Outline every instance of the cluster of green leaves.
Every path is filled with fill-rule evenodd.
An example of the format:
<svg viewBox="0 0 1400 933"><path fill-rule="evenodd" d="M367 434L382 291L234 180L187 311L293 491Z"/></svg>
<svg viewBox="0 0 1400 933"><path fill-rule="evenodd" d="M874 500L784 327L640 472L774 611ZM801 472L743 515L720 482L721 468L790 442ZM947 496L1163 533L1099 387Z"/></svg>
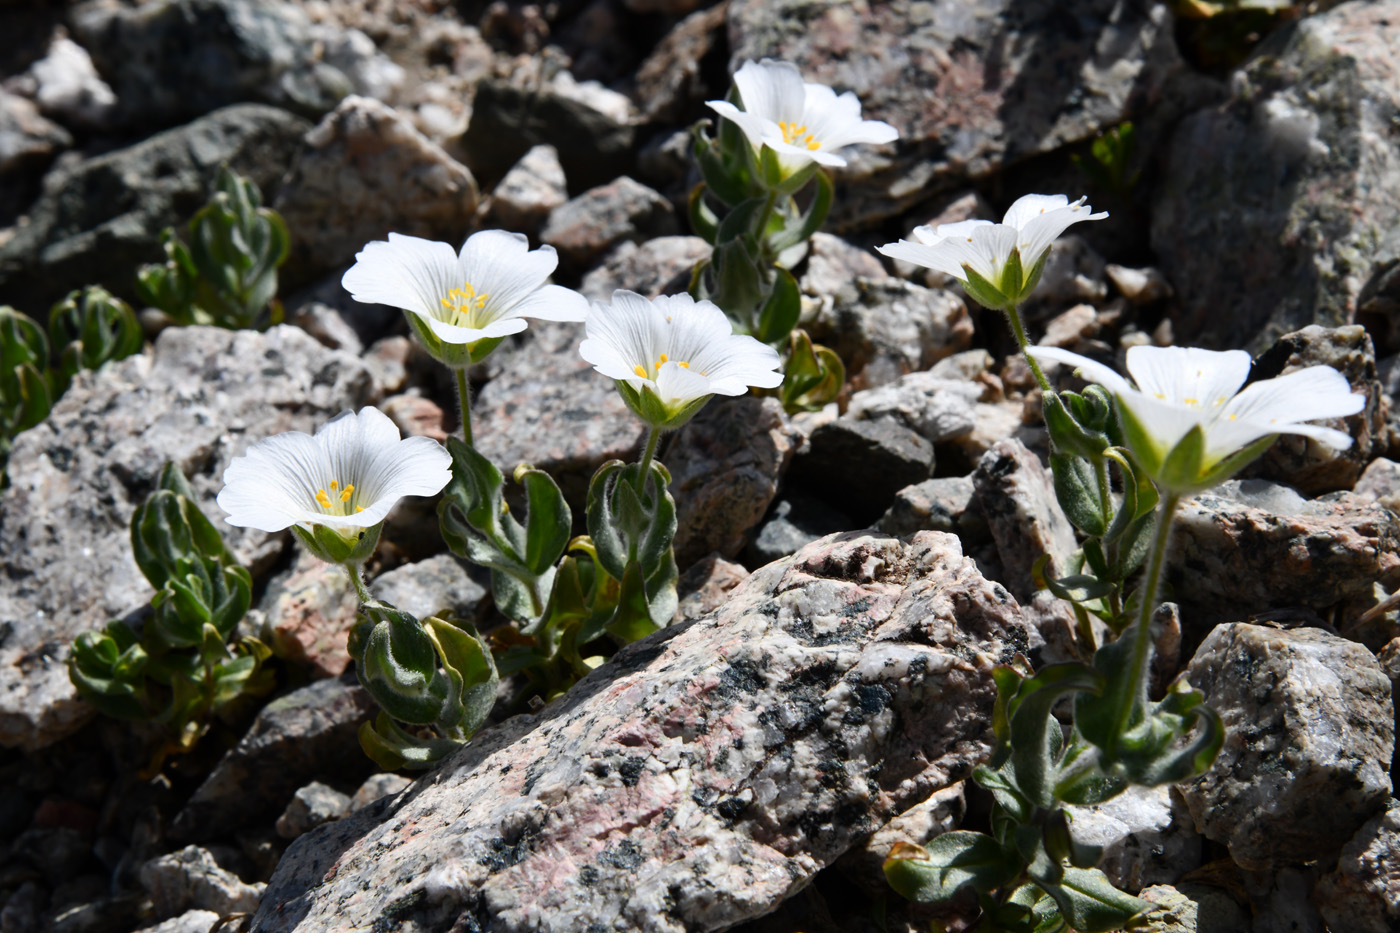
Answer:
<svg viewBox="0 0 1400 933"><path fill-rule="evenodd" d="M271 651L251 636L233 640L236 627L250 607L252 584L250 573L233 559L217 530L196 505L188 483L175 464L165 464L157 488L132 515L131 538L135 561L156 592L139 632L123 621L112 621L101 631L82 634L75 642L69 664L70 678L85 699L106 715L128 720L154 722L165 728L166 742L157 753L153 768L169 753L188 751L207 730L214 716L230 718L248 697L267 693L275 683L273 673L264 665Z"/></svg>
<svg viewBox="0 0 1400 933"><path fill-rule="evenodd" d="M695 266L689 291L695 298L711 300L728 314L736 330L780 348L785 354L785 380L779 395L790 412L818 408L835 398L846 380L844 366L838 355L826 348L816 347L798 326L802 298L791 268L805 257L809 238L820 229L831 207L834 190L829 174L815 163L791 175L784 175L774 152L766 147L756 152L735 124L721 119L717 134L712 136L705 120L693 128L694 158L703 181L690 192L689 214L693 230L713 246L711 256ZM737 91L731 90L730 99L737 103Z"/></svg>
<svg viewBox="0 0 1400 933"><path fill-rule="evenodd" d="M254 183L222 166L211 199L189 222L189 245L181 241L171 227L162 232L162 241L167 258L163 264L144 265L137 274L137 291L141 300L163 312L179 325L201 324L237 329L280 323L283 310L275 298L278 286L277 269L288 258L289 240L286 224L277 212L261 206L261 195Z"/></svg>
<svg viewBox="0 0 1400 933"><path fill-rule="evenodd" d="M0 484L14 435L41 422L81 369L96 369L108 361L121 359L140 351L143 338L139 323L130 306L97 285L71 292L50 310L48 336L37 322L8 306L0 307Z"/></svg>
<svg viewBox="0 0 1400 933"><path fill-rule="evenodd" d="M1129 198L1141 175L1141 170L1133 168L1136 152L1136 129L1130 120L1121 124L1096 137L1091 145L1089 156L1072 155L1072 162L1091 182L1104 191L1124 199Z"/></svg>

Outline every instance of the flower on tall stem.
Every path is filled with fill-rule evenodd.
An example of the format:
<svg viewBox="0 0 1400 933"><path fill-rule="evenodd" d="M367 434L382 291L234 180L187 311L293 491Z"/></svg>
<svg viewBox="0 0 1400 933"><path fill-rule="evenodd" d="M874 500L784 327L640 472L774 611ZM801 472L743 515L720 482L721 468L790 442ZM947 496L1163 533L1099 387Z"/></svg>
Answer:
<svg viewBox="0 0 1400 933"><path fill-rule="evenodd" d="M793 176L814 164L843 167L847 161L837 152L850 144L892 142L898 138L898 130L885 122L861 120L861 103L851 91L838 96L829 86L804 82L798 69L790 63L765 59L759 62L748 61L734 74L734 83L741 99L742 108L724 100L706 101L708 107L738 126L757 154L766 146L775 154L782 179Z"/></svg>
<svg viewBox="0 0 1400 933"><path fill-rule="evenodd" d="M613 378L627 405L653 429L673 429L685 424L714 394L739 396L750 387L772 388L782 384L783 374L775 371L781 362L775 349L749 336L736 334L724 312L710 301L698 301L685 294L649 299L632 291L616 290L609 304L594 301L585 322L586 339L580 345L581 356L603 375Z"/></svg>
<svg viewBox="0 0 1400 933"><path fill-rule="evenodd" d="M1158 485L1172 494L1187 494L1218 485L1265 451L1279 433L1304 435L1336 449L1347 449L1353 440L1343 431L1304 422L1355 415L1366 406L1365 396L1353 393L1345 376L1329 366L1314 366L1244 386L1252 363L1249 354L1242 350L1216 351L1195 348L1138 346L1128 349L1126 364L1132 383L1109 367L1064 349L1034 346L1025 351L1036 360L1069 364L1086 380L1101 385L1116 397L1123 433L1137 460Z"/></svg>
<svg viewBox="0 0 1400 933"><path fill-rule="evenodd" d="M446 243L391 233L387 241L371 241L356 257L356 262L345 274L341 282L356 301L385 304L405 310L408 321L431 355L449 367L460 370L482 359L507 336L525 330L526 319L582 322L587 312L587 300L573 290L545 283L558 265L557 253L548 245L530 251L526 236L499 230L485 230L470 236L458 252Z"/></svg>
<svg viewBox="0 0 1400 933"><path fill-rule="evenodd" d="M223 474L225 485L216 500L230 525L274 532L291 527L312 552L331 563L360 564L373 552L385 517L396 502L405 495L429 496L440 492L451 478L449 454L437 442L425 437L400 438L399 429L379 410L368 406L357 414L347 410L318 429L314 436L296 431L272 436L250 446L243 456L234 458Z"/></svg>
<svg viewBox="0 0 1400 933"><path fill-rule="evenodd" d="M1037 285L1052 244L1068 227L1079 222L1107 219L1107 212L1094 213L1083 197L1071 203L1065 195L1028 194L1013 202L1000 224L984 220L968 220L936 227L921 226L913 229L914 240L903 240L876 248L881 254L945 273L961 281L971 298L992 310L1013 311Z"/></svg>

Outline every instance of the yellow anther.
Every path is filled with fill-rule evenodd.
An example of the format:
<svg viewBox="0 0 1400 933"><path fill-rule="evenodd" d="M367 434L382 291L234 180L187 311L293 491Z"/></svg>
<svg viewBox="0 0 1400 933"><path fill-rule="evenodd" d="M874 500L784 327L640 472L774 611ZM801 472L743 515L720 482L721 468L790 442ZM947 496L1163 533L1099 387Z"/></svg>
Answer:
<svg viewBox="0 0 1400 933"><path fill-rule="evenodd" d="M363 512L366 508L362 506L357 506L356 509L356 513Z"/></svg>
<svg viewBox="0 0 1400 933"><path fill-rule="evenodd" d="M807 143L807 148L810 150L818 150L820 147L820 143L813 139L809 139Z"/></svg>
<svg viewBox="0 0 1400 933"><path fill-rule="evenodd" d="M338 481L332 480L329 487L332 492L336 491L338 487Z"/></svg>
<svg viewBox="0 0 1400 933"><path fill-rule="evenodd" d="M347 484L340 496L341 502L348 502L350 499L355 488L353 484ZM336 488L334 482L332 485L332 489Z"/></svg>
<svg viewBox="0 0 1400 933"><path fill-rule="evenodd" d="M487 292L478 294L470 283L464 283L462 287L450 289L447 296L441 300L441 304L456 316L463 315L467 309L474 306L477 310L483 308L489 296ZM466 326L473 326L474 322L469 320ZM454 323L458 321L448 321Z"/></svg>
<svg viewBox="0 0 1400 933"><path fill-rule="evenodd" d="M1198 399L1192 398L1186 398L1182 401L1188 405L1195 406L1200 404Z"/></svg>
<svg viewBox="0 0 1400 933"><path fill-rule="evenodd" d="M1162 393L1158 392L1153 395L1159 399L1165 400L1166 396Z"/></svg>
<svg viewBox="0 0 1400 933"><path fill-rule="evenodd" d="M820 144L808 130L807 126L780 121L779 126L784 142L790 145L805 145L808 150L816 150L820 148Z"/></svg>
<svg viewBox="0 0 1400 933"><path fill-rule="evenodd" d="M663 364L669 360L668 354L662 352L659 357L659 363Z"/></svg>
<svg viewBox="0 0 1400 933"><path fill-rule="evenodd" d="M638 377L645 379L649 377L645 369L639 365L634 366L634 371Z"/></svg>
<svg viewBox="0 0 1400 933"><path fill-rule="evenodd" d="M677 365L688 370L689 368L689 362L678 362Z"/></svg>
<svg viewBox="0 0 1400 933"><path fill-rule="evenodd" d="M331 508L331 502L325 490L323 489L318 489L315 497L317 502L324 508L329 509Z"/></svg>

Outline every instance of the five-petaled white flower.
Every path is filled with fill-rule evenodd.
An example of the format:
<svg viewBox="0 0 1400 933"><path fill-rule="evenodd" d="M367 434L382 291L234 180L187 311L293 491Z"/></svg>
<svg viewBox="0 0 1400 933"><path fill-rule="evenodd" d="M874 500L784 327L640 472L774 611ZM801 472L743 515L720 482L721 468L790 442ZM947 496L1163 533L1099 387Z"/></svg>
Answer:
<svg viewBox="0 0 1400 933"><path fill-rule="evenodd" d="M1351 446L1352 437L1336 429L1303 423L1314 419L1339 418L1355 414L1365 408L1365 396L1353 393L1347 379L1333 367L1314 366L1242 387L1249 373L1252 358L1243 350L1215 351L1194 348L1138 346L1127 351L1127 368L1136 386L1107 366L1062 349L1032 345L1026 351L1040 361L1070 364L1088 381L1100 384L1116 397L1126 440L1141 464L1159 485L1175 493L1193 493L1220 483L1263 452L1279 433L1303 435L1340 450Z"/></svg>
<svg viewBox="0 0 1400 933"><path fill-rule="evenodd" d="M394 504L405 495L429 496L440 492L450 480L451 457L441 445L426 436L401 439L397 426L377 408L366 407L357 414L347 410L319 428L314 436L297 431L271 436L249 447L243 456L234 458L223 474L225 485L215 501L227 514L227 524L273 532L293 527L303 541L321 558L334 562L364 560L373 550L381 524Z"/></svg>
<svg viewBox="0 0 1400 933"><path fill-rule="evenodd" d="M1083 197L1071 203L1066 196L1029 194L1014 201L999 225L982 219L940 225L935 229L923 225L913 230L914 241L904 240L876 248L884 255L940 271L962 281L970 296L986 307L999 311L1014 308L1035 288L1053 242L1073 223L1105 219L1108 212L1094 213Z"/></svg>
<svg viewBox="0 0 1400 933"><path fill-rule="evenodd" d="M484 230L470 236L457 253L449 244L390 232L388 241L371 241L356 257L356 262L345 274L341 282L356 301L385 304L405 311L410 324L433 356L451 368L463 368L485 357L505 337L526 329L526 317L554 321L582 321L587 313L587 300L576 291L545 283L557 266L558 256L551 245L530 251L526 236L499 230Z"/></svg>
<svg viewBox="0 0 1400 933"><path fill-rule="evenodd" d="M851 91L838 96L826 85L805 83L795 65L767 59L760 62L747 61L734 75L734 82L743 103L742 109L725 100L706 101L709 107L738 126L756 151L767 145L776 155L784 177L795 174L814 162L829 166L844 166L847 162L836 152L847 145L862 143L887 143L898 139L898 131L886 122L861 120L861 103Z"/></svg>
<svg viewBox="0 0 1400 933"><path fill-rule="evenodd" d="M779 386L784 376L775 371L780 361L775 349L749 336L734 334L729 320L719 307L708 301L696 301L686 293L649 299L632 291L616 290L609 305L594 301L585 322L586 338L578 347L583 358L602 374L614 379L629 407L651 427L672 429L686 423L714 394L741 396L750 386L768 388Z"/></svg>

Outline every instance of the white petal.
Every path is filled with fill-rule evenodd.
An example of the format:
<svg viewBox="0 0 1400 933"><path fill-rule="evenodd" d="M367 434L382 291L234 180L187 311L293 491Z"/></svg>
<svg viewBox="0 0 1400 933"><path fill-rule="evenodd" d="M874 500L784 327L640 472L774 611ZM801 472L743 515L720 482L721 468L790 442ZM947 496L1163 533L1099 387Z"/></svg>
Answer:
<svg viewBox="0 0 1400 933"><path fill-rule="evenodd" d="M1068 365L1087 382L1099 384L1112 394L1120 396L1135 394L1134 390L1127 380L1111 368L1081 355L1060 348L1037 346L1031 346L1025 351L1039 362L1053 362Z"/></svg>
<svg viewBox="0 0 1400 933"><path fill-rule="evenodd" d="M784 142L780 136L768 135L763 138L763 143L778 154L780 164L789 173L799 170L809 162L815 161L819 164L840 167L848 164L845 159L824 147L814 150L804 145L795 145Z"/></svg>
<svg viewBox="0 0 1400 933"><path fill-rule="evenodd" d="M957 259L958 252L943 247L941 240L936 246L905 240L901 240L896 243L876 247L878 252L893 259L901 260L938 271L962 280L966 280L966 273Z"/></svg>
<svg viewBox="0 0 1400 933"><path fill-rule="evenodd" d="M321 446L309 435L299 432L286 432L263 440L249 447L243 456L234 458L223 473L224 486L215 501L227 514L227 523L239 527L252 527L269 532L279 531L314 516L314 497L330 465Z"/></svg>
<svg viewBox="0 0 1400 933"><path fill-rule="evenodd" d="M744 111L775 123L800 121L803 116L806 99L806 89L799 70L791 63L765 59L757 63L748 61L736 72L733 79L742 101Z"/></svg>
<svg viewBox="0 0 1400 933"><path fill-rule="evenodd" d="M1145 394L1189 407L1199 407L1203 412L1216 413L1233 397L1247 377L1251 366L1250 355L1243 350L1215 351L1198 348L1136 346L1129 349L1126 356L1126 366L1139 390Z"/></svg>
<svg viewBox="0 0 1400 933"><path fill-rule="evenodd" d="M1209 445L1210 418L1203 412L1185 407L1134 391L1120 394L1115 393L1120 405L1130 410L1148 433L1161 445L1161 453L1165 453L1175 446L1192 428L1199 424L1207 431L1207 450Z"/></svg>
<svg viewBox="0 0 1400 933"><path fill-rule="evenodd" d="M436 336L445 343L461 345L474 343L480 340L506 336L524 331L528 326L524 318L512 317L490 321L485 327L479 328L462 327L439 320L431 315L418 315Z"/></svg>
<svg viewBox="0 0 1400 933"><path fill-rule="evenodd" d="M709 379L712 393L728 395L743 395L748 387L775 388L783 382L783 374L776 371L781 362L776 350L748 335L731 335L723 344L715 358L704 358L691 364L691 370L699 369Z"/></svg>
<svg viewBox="0 0 1400 933"><path fill-rule="evenodd" d="M1249 385L1226 405L1225 413L1263 424L1289 424L1325 418L1339 418L1356 414L1365 408L1365 395L1352 392L1350 384L1340 372L1328 366L1314 366Z"/></svg>
<svg viewBox="0 0 1400 933"><path fill-rule="evenodd" d="M639 366L649 370L661 352L663 317L644 296L625 290L616 290L610 304L594 301L585 322L586 338L580 346L580 354L600 373L615 379L636 379L634 367Z"/></svg>
<svg viewBox="0 0 1400 933"><path fill-rule="evenodd" d="M781 133L776 123L746 112L723 100L713 100L705 102L709 107L722 117L735 123L740 129L753 147L758 148L763 146L766 138L774 136L780 137Z"/></svg>
<svg viewBox="0 0 1400 933"><path fill-rule="evenodd" d="M517 304L510 311L510 316L526 317L541 320L568 322L581 322L586 319L589 308L588 299L574 290L555 285L547 285L539 289Z"/></svg>
<svg viewBox="0 0 1400 933"><path fill-rule="evenodd" d="M1007 211L1002 222L1019 230L1024 228L1028 222L1044 213L1066 207L1069 203L1068 197L1062 194L1056 195L1027 194L1016 200Z"/></svg>
<svg viewBox="0 0 1400 933"><path fill-rule="evenodd" d="M1108 217L1107 211L1092 215L1090 206L1082 204L1082 200L1056 210L1048 210L1033 217L1021 225L1016 245L1019 247L1023 266L1028 268L1036 263L1055 241L1069 226L1082 221L1100 220Z"/></svg>
<svg viewBox="0 0 1400 933"><path fill-rule="evenodd" d="M441 311L441 301L452 287L460 287L461 271L456 252L449 244L390 232L388 241L371 241L356 257L356 263L343 275L342 284L356 301L383 304L432 317Z"/></svg>
<svg viewBox="0 0 1400 933"><path fill-rule="evenodd" d="M667 404L683 404L716 392L710 380L695 370L679 366L676 362L670 361L659 367L655 385L658 396ZM743 389L738 393L724 393L727 394L742 394Z"/></svg>
<svg viewBox="0 0 1400 933"><path fill-rule="evenodd" d="M464 282L469 283L478 295L486 294L486 301L482 309L493 319L501 318L543 286L558 264L557 254L553 247L546 245L531 251L526 236L501 230L485 230L472 235L462 246L460 262ZM456 283L456 288L465 283Z"/></svg>
<svg viewBox="0 0 1400 933"><path fill-rule="evenodd" d="M671 360L695 363L712 361L709 353L720 350L733 333L732 324L722 310L710 301L696 301L687 294L654 298L653 305L664 318L667 324L664 341L659 350L667 353Z"/></svg>

